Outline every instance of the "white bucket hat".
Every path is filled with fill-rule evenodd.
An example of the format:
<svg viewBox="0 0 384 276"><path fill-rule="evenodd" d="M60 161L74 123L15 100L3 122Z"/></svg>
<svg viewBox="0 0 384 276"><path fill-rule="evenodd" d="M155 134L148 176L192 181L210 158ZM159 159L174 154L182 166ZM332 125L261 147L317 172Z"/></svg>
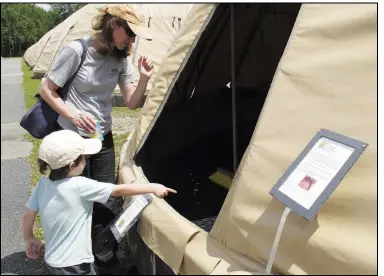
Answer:
<svg viewBox="0 0 384 276"><path fill-rule="evenodd" d="M49 166L51 170L58 169L66 166L77 159L81 155L90 155L98 153L102 149L102 144L100 140L96 138L92 139L86 139L82 138L79 134L73 131L69 130L61 130L52 133L48 135L43 139L39 149L39 159L45 161Z"/></svg>

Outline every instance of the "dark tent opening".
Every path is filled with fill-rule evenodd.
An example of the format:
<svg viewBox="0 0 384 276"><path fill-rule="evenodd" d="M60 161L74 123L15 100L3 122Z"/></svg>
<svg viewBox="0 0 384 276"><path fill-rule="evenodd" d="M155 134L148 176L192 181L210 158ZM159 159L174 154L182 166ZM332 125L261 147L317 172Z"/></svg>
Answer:
<svg viewBox="0 0 384 276"><path fill-rule="evenodd" d="M210 230L224 202L228 190L212 182L209 177L220 168L234 174L238 164L234 164L234 151L236 163L240 161L246 150L256 126L269 90L276 68L282 56L300 8L300 4L251 4L234 4L232 21L230 4L220 4L196 44L185 66L179 76L160 115L136 157L136 164L142 167L144 173L149 181L163 184L178 190L177 196L169 196L165 200L182 215L207 231ZM234 61L232 67L231 56L231 38L234 44ZM232 102L232 92L235 92L235 108L233 113ZM233 36L231 37L231 24L233 22ZM232 91L232 83L235 83L235 91ZM232 126L235 117L236 127Z"/></svg>

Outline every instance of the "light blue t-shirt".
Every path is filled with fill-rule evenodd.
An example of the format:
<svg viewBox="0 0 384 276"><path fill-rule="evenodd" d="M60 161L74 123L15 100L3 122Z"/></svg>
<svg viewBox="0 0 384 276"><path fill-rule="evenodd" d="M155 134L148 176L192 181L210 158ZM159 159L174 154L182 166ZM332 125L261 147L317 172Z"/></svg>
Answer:
<svg viewBox="0 0 384 276"><path fill-rule="evenodd" d="M27 206L29 209L39 212L44 233L45 245L45 260L47 264L53 267L64 267L76 265L83 263L91 263L95 260L92 253L91 238L92 213L94 202L106 203L112 192L114 185L110 183L104 183L83 177L79 176L57 181L52 181L46 177L42 177L30 196Z"/></svg>

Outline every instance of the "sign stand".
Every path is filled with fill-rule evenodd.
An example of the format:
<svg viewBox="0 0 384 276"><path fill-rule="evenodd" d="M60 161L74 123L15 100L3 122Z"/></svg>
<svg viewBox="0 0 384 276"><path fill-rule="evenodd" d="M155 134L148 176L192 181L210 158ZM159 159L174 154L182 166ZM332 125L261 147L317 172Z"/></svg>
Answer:
<svg viewBox="0 0 384 276"><path fill-rule="evenodd" d="M271 275L271 270L273 263L274 262L277 250L280 240L283 229L287 218L291 210L290 208L286 207L282 215L275 238L269 257L268 262L266 267L266 271L265 271L267 275Z"/></svg>
<svg viewBox="0 0 384 276"><path fill-rule="evenodd" d="M286 207L282 215L271 251L269 257L265 272L266 274L270 275L283 229L286 222L287 217L291 210L310 222L315 216L366 148L369 144L325 129L320 129L309 143L272 188L269 193L276 199L283 203Z"/></svg>
<svg viewBox="0 0 384 276"><path fill-rule="evenodd" d="M309 221L311 221L345 176L366 148L368 144L324 129L321 129L289 167L283 175L271 189L270 194L286 206L300 215Z"/></svg>

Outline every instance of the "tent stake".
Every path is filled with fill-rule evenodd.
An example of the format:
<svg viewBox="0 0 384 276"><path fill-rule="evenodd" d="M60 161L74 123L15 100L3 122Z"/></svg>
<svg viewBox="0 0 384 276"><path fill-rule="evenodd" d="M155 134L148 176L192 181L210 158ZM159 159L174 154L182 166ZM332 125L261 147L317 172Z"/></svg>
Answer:
<svg viewBox="0 0 384 276"><path fill-rule="evenodd" d="M234 4L230 4L230 28L231 50L231 75L232 81L231 79L232 95L232 113L233 135L233 163L234 173L236 173L238 163L237 158L237 129L236 106L236 83L235 60L235 35L234 24L235 20L234 15Z"/></svg>

